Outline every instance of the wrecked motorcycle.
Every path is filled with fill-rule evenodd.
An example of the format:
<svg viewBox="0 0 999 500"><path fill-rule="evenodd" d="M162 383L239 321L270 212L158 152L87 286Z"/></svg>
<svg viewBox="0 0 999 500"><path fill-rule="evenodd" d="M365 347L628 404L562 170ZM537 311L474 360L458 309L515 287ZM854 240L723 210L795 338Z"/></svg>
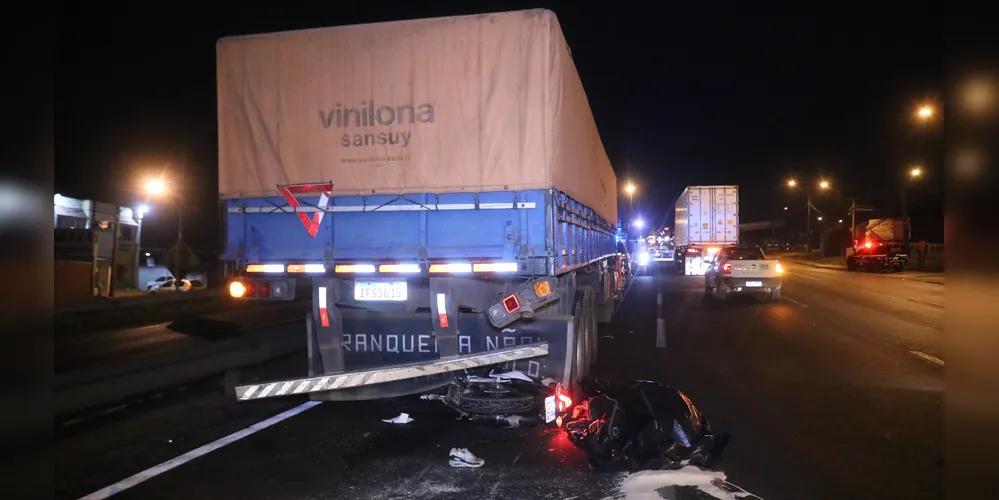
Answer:
<svg viewBox="0 0 999 500"><path fill-rule="evenodd" d="M578 447L586 451L588 463L594 468L601 468L622 457L632 468L663 467L675 467L687 463L708 469L716 462L729 440L728 433L714 433L708 420L694 405L684 393L668 385L649 381L637 381L615 385L603 380L589 379L583 383L584 392L591 398L579 403L562 422L569 439Z"/></svg>
<svg viewBox="0 0 999 500"><path fill-rule="evenodd" d="M457 412L461 417L472 421L485 422L494 422L511 426L532 425L555 422L559 417L566 415L572 406L572 401L565 389L554 380L546 379L538 381L519 371L513 371L501 373L490 371L487 376L471 375L454 378L444 394L423 394L420 399L439 401Z"/></svg>

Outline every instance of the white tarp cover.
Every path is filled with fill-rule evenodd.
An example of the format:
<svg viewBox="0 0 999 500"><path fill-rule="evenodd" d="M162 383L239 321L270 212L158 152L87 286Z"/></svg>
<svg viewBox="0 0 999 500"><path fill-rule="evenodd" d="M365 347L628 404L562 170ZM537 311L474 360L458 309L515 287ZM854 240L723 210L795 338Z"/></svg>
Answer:
<svg viewBox="0 0 999 500"><path fill-rule="evenodd" d="M557 188L589 206L609 221L616 221L617 181L600 139L585 94L555 14L545 9L504 13L369 24L220 39L217 46L219 158L219 189L221 198L277 195L276 185L333 181L335 194L383 194L469 192Z"/></svg>

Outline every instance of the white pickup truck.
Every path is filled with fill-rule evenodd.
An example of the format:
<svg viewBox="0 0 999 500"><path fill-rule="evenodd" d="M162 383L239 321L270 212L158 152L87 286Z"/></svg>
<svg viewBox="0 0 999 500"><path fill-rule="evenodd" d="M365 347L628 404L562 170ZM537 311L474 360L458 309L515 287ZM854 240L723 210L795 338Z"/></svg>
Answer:
<svg viewBox="0 0 999 500"><path fill-rule="evenodd" d="M780 300L782 285L783 268L778 260L767 258L758 246L726 246L716 253L708 264L705 274L705 295L724 300L731 293L741 293L768 294L771 301Z"/></svg>

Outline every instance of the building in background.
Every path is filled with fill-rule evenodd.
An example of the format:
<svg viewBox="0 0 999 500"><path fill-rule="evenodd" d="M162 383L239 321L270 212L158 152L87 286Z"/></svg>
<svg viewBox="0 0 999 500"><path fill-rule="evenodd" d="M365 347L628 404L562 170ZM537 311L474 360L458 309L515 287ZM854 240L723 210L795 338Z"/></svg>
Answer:
<svg viewBox="0 0 999 500"><path fill-rule="evenodd" d="M86 300L98 295L105 296L110 293L110 280L114 278L116 290L139 288L138 275L142 214L141 210L90 200L82 200L54 194L55 255L55 291L57 304ZM118 250L113 272L111 262L114 252L116 210L121 231L118 240Z"/></svg>

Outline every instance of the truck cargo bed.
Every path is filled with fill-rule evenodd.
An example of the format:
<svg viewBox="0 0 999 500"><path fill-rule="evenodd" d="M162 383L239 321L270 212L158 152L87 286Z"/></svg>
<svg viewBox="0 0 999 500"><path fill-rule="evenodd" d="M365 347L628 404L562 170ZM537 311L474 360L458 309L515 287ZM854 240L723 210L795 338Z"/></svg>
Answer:
<svg viewBox="0 0 999 500"><path fill-rule="evenodd" d="M281 197L224 200L225 242L222 259L247 263L348 264L411 263L424 265L441 262L501 262L518 264L518 275L549 275L562 273L616 252L612 226L592 210L554 189L476 193L340 196L331 197L326 208L319 208L319 197L303 197L299 208L292 207ZM326 212L314 237L310 236L295 212L314 213L321 210Z"/></svg>

